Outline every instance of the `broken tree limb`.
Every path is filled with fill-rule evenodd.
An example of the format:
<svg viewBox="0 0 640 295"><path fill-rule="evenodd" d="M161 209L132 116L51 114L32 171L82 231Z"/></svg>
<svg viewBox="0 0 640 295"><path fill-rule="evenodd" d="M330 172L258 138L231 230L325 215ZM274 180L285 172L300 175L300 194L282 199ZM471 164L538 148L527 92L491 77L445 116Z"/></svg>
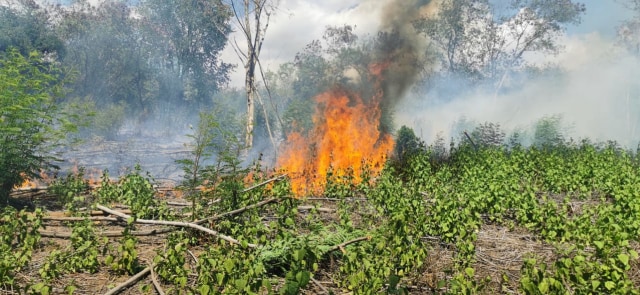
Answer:
<svg viewBox="0 0 640 295"><path fill-rule="evenodd" d="M165 225L192 228L204 232L222 239L232 244L242 245L239 241L235 239L208 228L199 225L194 223L172 221L152 220L141 219L137 219L133 222L141 224L146 224ZM95 207L107 213L118 216L126 220L127 219L131 218L131 216L122 213L103 206L97 203ZM257 245L248 243L247 246L251 248L256 248Z"/></svg>
<svg viewBox="0 0 640 295"><path fill-rule="evenodd" d="M241 208L235 210L220 214L207 218L195 221L194 223L197 224L201 224L209 221L213 221L221 219L221 218L241 213L250 209L256 208L272 202L278 201L278 199L276 198L272 198L270 199L264 200L255 204L254 204Z"/></svg>
<svg viewBox="0 0 640 295"><path fill-rule="evenodd" d="M151 277L153 284L155 288L159 295L165 295L165 294L155 274L154 268L153 264L151 268L150 266Z"/></svg>
<svg viewBox="0 0 640 295"><path fill-rule="evenodd" d="M252 190L256 188L267 184L281 179L287 176L287 174L283 174L279 176L278 176L262 182L258 184L252 186L241 191L244 193Z"/></svg>
<svg viewBox="0 0 640 295"><path fill-rule="evenodd" d="M129 235L136 236L145 236L156 235L170 232L174 231L174 228L164 228L160 229L156 229L145 231L133 231L129 232ZM72 233L65 231L61 232L51 231L46 231L40 230L39 233L42 237L55 238L66 239L70 238ZM123 231L106 231L104 232L97 233L97 235L105 237L120 237L124 236Z"/></svg>
<svg viewBox="0 0 640 295"><path fill-rule="evenodd" d="M103 295L113 295L117 294L121 292L125 289L130 287L136 284L139 280L143 278L151 272L151 267L147 267L132 277L128 280L124 282L110 290L106 293Z"/></svg>
<svg viewBox="0 0 640 295"><path fill-rule="evenodd" d="M45 220L48 218L53 221L55 218L65 218L72 217L73 213L68 211L49 211L51 212L46 212L47 215L42 218ZM100 216L105 217L105 214L106 215L104 211L99 211L95 210L97 211L91 211L87 212L90 216ZM118 211L115 212L117 212L127 214L131 214L133 213L129 210L122 210ZM85 213L85 212L85 211L80 210L80 212Z"/></svg>
<svg viewBox="0 0 640 295"><path fill-rule="evenodd" d="M361 237L348 241L345 242L330 248L328 252L331 252L336 250L340 250L343 252L345 252L344 247L351 244L366 240L370 240L372 238L369 236L363 236L365 237Z"/></svg>
<svg viewBox="0 0 640 295"><path fill-rule="evenodd" d="M336 211L335 209L318 207L319 208L317 208L313 206L298 206L297 209L301 211L309 211L313 209L317 210L319 212L332 213Z"/></svg>
<svg viewBox="0 0 640 295"><path fill-rule="evenodd" d="M120 219L112 217L101 216L81 217L61 217L49 216L46 216L42 217L43 222L44 221L82 221L86 220L95 221L105 221L116 222L120 220Z"/></svg>

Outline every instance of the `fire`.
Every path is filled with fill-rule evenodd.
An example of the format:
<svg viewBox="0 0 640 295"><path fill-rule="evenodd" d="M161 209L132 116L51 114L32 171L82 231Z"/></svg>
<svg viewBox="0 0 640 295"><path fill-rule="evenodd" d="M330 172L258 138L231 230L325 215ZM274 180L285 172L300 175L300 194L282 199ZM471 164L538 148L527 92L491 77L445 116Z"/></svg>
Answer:
<svg viewBox="0 0 640 295"><path fill-rule="evenodd" d="M386 159L393 147L394 142L392 137L379 131L381 112L379 105L380 94L368 101L364 101L360 95L342 89L334 89L320 95L315 98L317 105L313 121L315 127L307 137L297 131L288 135L286 142L277 163L281 169L287 171L292 178L292 190L296 196L303 196L312 193L321 193L326 183L327 172L331 171L335 175L344 175L349 170L353 171L356 184L362 181L360 173L363 169L370 169L371 174L375 175L381 170Z"/></svg>

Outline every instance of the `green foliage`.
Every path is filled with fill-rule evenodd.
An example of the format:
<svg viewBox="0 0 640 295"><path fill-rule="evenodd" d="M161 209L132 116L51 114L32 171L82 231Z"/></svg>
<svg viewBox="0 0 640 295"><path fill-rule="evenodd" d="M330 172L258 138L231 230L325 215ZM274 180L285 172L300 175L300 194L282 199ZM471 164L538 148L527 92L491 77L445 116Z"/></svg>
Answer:
<svg viewBox="0 0 640 295"><path fill-rule="evenodd" d="M169 234L166 247L164 250L158 252L154 259L155 270L162 279L175 285L179 288L182 289L186 288L187 284L188 276L191 271L185 266L186 260L187 247L189 244L189 238L185 237L183 232Z"/></svg>
<svg viewBox="0 0 640 295"><path fill-rule="evenodd" d="M239 181L238 177L243 170L240 166L239 154L242 148L242 144L236 133L238 125L233 124L233 119L223 114L220 109L211 113L201 112L199 122L192 134L186 135L192 140L191 149L192 158L181 159L176 161L182 168L184 172L184 179L177 188L184 191L187 199L192 202L192 218L196 219L199 215L199 209L208 201L208 194L199 188L206 186L208 191L231 192L233 198L225 198L223 204L230 202L235 202L236 194L242 184ZM220 123L220 119L227 121L223 127Z"/></svg>
<svg viewBox="0 0 640 295"><path fill-rule="evenodd" d="M124 238L120 241L115 254L113 253L107 256L105 260L105 264L109 265L113 271L120 273L126 273L130 275L133 275L140 271L140 266L136 249L137 239L129 234L129 226L125 230Z"/></svg>
<svg viewBox="0 0 640 295"><path fill-rule="evenodd" d="M413 23L416 30L432 40L430 52L440 63L442 69L435 75L437 79L443 79L443 85L449 84L451 78L459 79L455 84L457 89L445 89L450 92L458 93L469 89L459 84L474 85L487 80L498 85L498 90L503 87L505 77L512 76L511 72L523 71L524 54L529 52L556 53L560 47L555 38L567 25L578 23L585 11L584 4L572 0L563 1L541 0L543 1L515 0L504 1L499 4L486 0L473 1L465 0L445 0L439 6L438 13L420 18ZM520 13L525 10L529 13Z"/></svg>
<svg viewBox="0 0 640 295"><path fill-rule="evenodd" d="M498 147L504 144L505 133L500 129L500 125L489 122L484 123L479 125L474 128L470 135L473 141L477 146L484 147Z"/></svg>
<svg viewBox="0 0 640 295"><path fill-rule="evenodd" d="M547 116L540 119L535 125L533 145L537 147L558 147L563 145L565 141L562 128L562 117L559 115L552 116Z"/></svg>
<svg viewBox="0 0 640 295"><path fill-rule="evenodd" d="M199 258L198 269L197 293L202 294L259 294L260 290L272 290L271 280L267 278L264 264L257 256L256 251L229 251L228 247L211 247L203 254Z"/></svg>
<svg viewBox="0 0 640 295"><path fill-rule="evenodd" d="M34 1L33 5L26 5L20 11L14 8L7 6L0 7L0 51L5 52L12 48L18 49L22 55L29 55L30 52L37 51L43 54L56 54L63 57L65 53L65 48L63 42L55 33L48 22L50 17L44 10L36 6Z"/></svg>
<svg viewBox="0 0 640 295"><path fill-rule="evenodd" d="M47 281L57 278L66 273L72 273L83 272L94 273L98 271L100 266L99 257L100 241L97 236L90 220L87 219L82 222L78 222L74 224L70 240L71 244L68 248L61 250L53 250L49 255L39 271L42 278Z"/></svg>
<svg viewBox="0 0 640 295"><path fill-rule="evenodd" d="M15 273L21 270L31 259L34 250L38 245L40 241L40 235L38 231L42 225L42 211L38 210L33 214L29 214L24 211L19 212L11 207L6 207L1 209L0 224L0 285L12 286L15 282Z"/></svg>
<svg viewBox="0 0 640 295"><path fill-rule="evenodd" d="M155 198L156 192L153 186L153 181L148 174L146 177L141 174L141 167L137 163L132 171L123 177L116 183L112 183L106 170L104 172L101 178L101 186L96 190L94 194L98 202L103 203L120 202L128 206L134 213L134 217L146 219L161 219L170 217L167 205Z"/></svg>
<svg viewBox="0 0 640 295"><path fill-rule="evenodd" d="M228 82L228 74L232 66L220 61L219 57L227 42L228 35L231 31L229 23L232 15L229 7L221 1L206 1L174 3L168 0L146 0L141 3L141 12L149 22L151 28L148 32L153 38L150 43L158 46L152 50L158 51L158 57L173 61L163 66L162 71L177 79L180 83L181 97L188 102L196 103L196 105L205 106L210 105L210 96Z"/></svg>
<svg viewBox="0 0 640 295"><path fill-rule="evenodd" d="M422 146L424 145L411 128L403 125L398 131L396 137L394 149L394 155L401 166L409 161L408 160L414 156L422 150Z"/></svg>
<svg viewBox="0 0 640 295"><path fill-rule="evenodd" d="M88 122L86 127L81 128L80 133L86 136L90 135L103 137L108 140L115 140L119 130L125 120L127 105L125 102L113 103L109 103L103 106L101 106L99 112L95 102L90 101L85 105L90 113L94 114Z"/></svg>
<svg viewBox="0 0 640 295"><path fill-rule="evenodd" d="M63 93L63 81L59 76L58 70L53 66L43 62L42 57L35 52L24 58L17 50L10 50L0 56L0 135L0 191L0 203L6 204L9 192L15 185L20 184L26 177L37 178L39 170L49 166L53 159L49 152L53 144L66 137L65 133L75 130L76 126L67 119L63 119L56 103Z"/></svg>
<svg viewBox="0 0 640 295"><path fill-rule="evenodd" d="M63 205L66 210L76 213L78 208L80 208L85 202L85 196L88 192L90 187L88 181L84 178L85 174L85 167L80 167L77 173L73 173L69 174L63 178L54 180L47 188L48 192L54 195L58 196L59 200Z"/></svg>

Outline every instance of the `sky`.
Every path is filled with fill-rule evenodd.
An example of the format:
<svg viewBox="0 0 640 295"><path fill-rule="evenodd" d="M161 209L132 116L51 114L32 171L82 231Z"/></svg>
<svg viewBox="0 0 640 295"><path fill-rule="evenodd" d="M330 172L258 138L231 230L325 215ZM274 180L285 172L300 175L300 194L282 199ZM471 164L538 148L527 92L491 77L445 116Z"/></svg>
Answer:
<svg viewBox="0 0 640 295"><path fill-rule="evenodd" d="M271 18L265 39L261 56L261 62L267 69L275 71L281 63L293 60L296 53L302 51L305 45L316 39L320 39L327 25L356 25L356 35L373 34L378 30L379 16L388 0L281 0L278 9ZM614 38L616 28L622 21L631 17L631 13L618 2L624 0L584 0L580 1L586 5L587 11L579 25L572 25L567 28L567 37L572 38L596 34L607 39ZM232 76L230 85L236 87L242 87L244 82L243 69L236 54L230 46L226 47L222 57L224 61L238 65ZM242 47L244 43L241 35L236 33L230 38L235 38Z"/></svg>

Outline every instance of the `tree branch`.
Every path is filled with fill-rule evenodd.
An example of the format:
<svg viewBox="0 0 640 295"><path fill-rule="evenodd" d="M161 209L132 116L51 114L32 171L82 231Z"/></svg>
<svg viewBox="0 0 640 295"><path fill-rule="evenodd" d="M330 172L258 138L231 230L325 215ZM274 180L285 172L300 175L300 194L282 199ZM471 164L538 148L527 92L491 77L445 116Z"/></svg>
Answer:
<svg viewBox="0 0 640 295"><path fill-rule="evenodd" d="M199 225L194 223L172 221L152 220L141 219L137 219L133 222L141 224L147 224L164 225L193 228L209 234L220 238L232 244L242 245L239 241L235 239L208 228ZM103 211L120 217L124 219L128 219L132 217L131 216L118 212L98 204L95 207ZM254 244L247 244L248 247L252 248L256 248L258 246Z"/></svg>
<svg viewBox="0 0 640 295"><path fill-rule="evenodd" d="M174 228L164 228L160 229L156 229L145 231L133 231L129 232L130 235L135 236L147 236L161 234L170 232L175 230ZM66 239L70 238L72 233L71 232L67 232L45 231L39 230L39 234L43 237L55 238ZM121 237L125 234L121 231L106 231L101 233L97 234L104 237Z"/></svg>
<svg viewBox="0 0 640 295"><path fill-rule="evenodd" d="M231 211L200 220L193 222L196 224L200 224L204 223L208 221L213 221L218 220L224 217L233 215L238 214L253 208L259 207L272 202L274 202L280 200L276 198L272 198L270 199L264 200L258 203L254 204L241 208Z"/></svg>
<svg viewBox="0 0 640 295"><path fill-rule="evenodd" d="M132 286L151 272L151 267L147 267L132 277L128 280L110 290L106 293L103 295L113 295L117 294L121 292L125 289Z"/></svg>
<svg viewBox="0 0 640 295"><path fill-rule="evenodd" d="M351 244L366 240L370 240L372 238L369 236L363 236L365 237L360 237L346 242L342 243L331 248L330 248L328 252L331 252L340 249L343 253L345 252L344 247Z"/></svg>

